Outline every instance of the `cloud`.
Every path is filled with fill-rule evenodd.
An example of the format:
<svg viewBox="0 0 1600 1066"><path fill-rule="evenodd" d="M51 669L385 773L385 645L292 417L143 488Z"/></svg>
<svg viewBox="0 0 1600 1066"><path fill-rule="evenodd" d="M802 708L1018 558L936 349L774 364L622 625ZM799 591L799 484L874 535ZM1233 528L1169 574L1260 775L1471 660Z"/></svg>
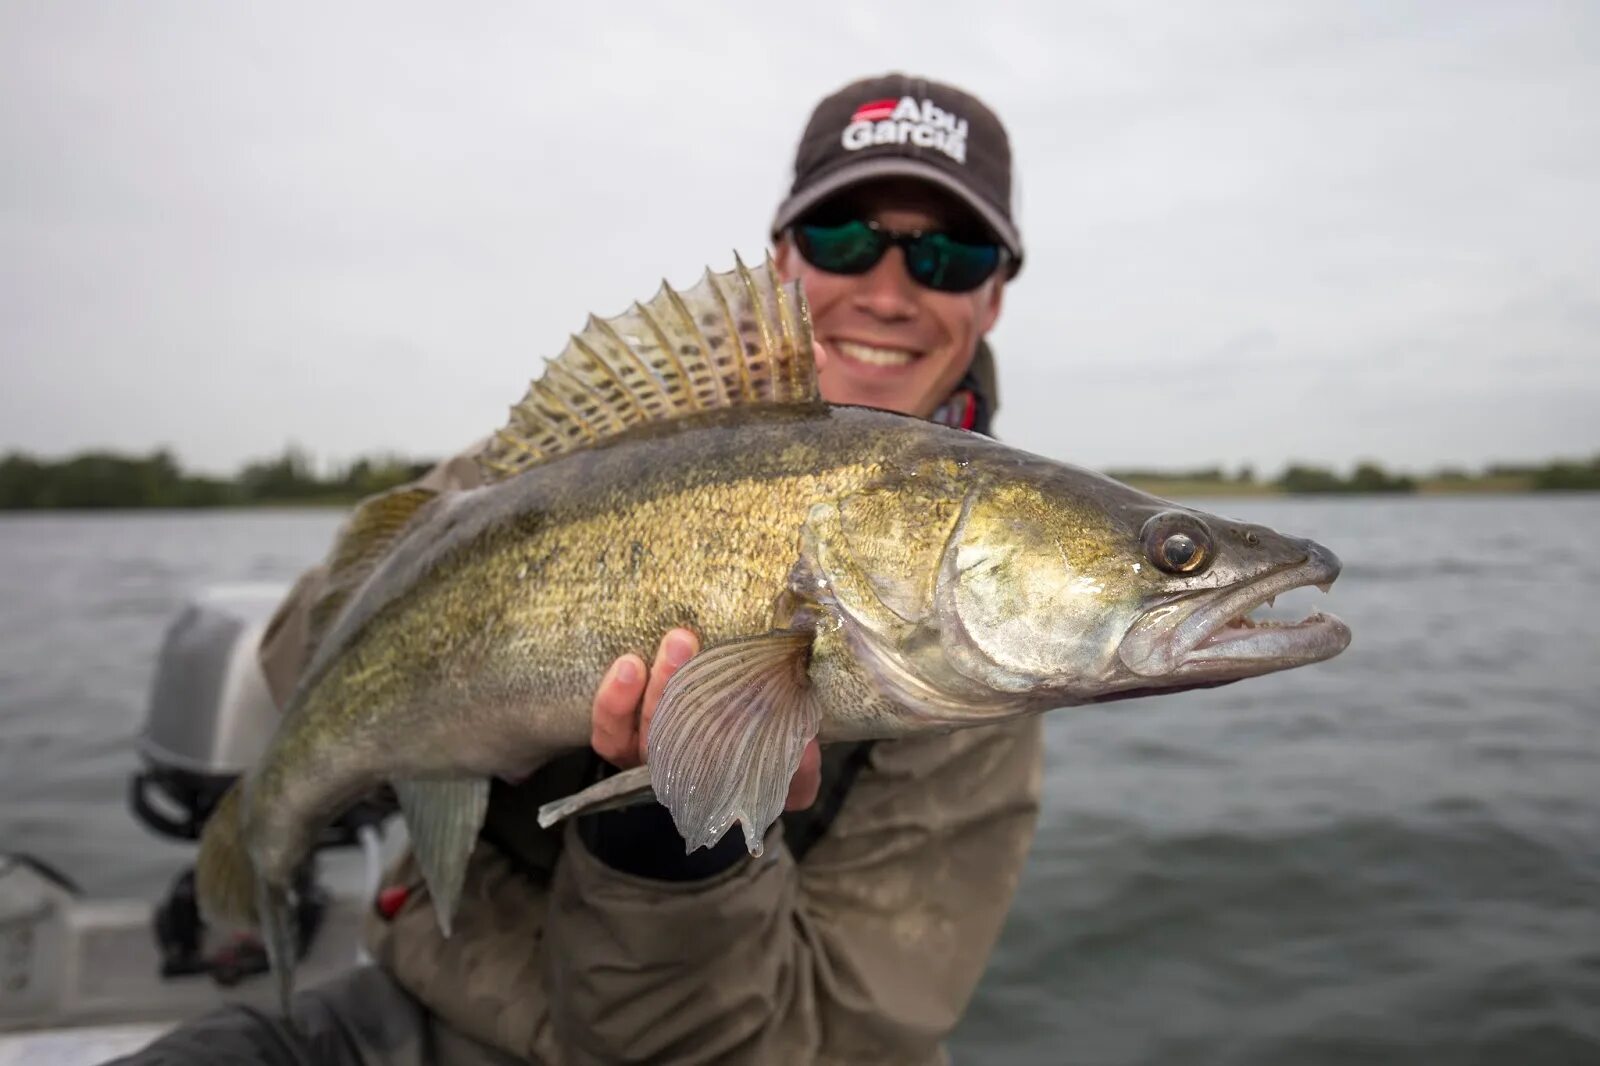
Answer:
<svg viewBox="0 0 1600 1066"><path fill-rule="evenodd" d="M971 27L970 7L947 4L610 10L375 6L8 5L0 14L0 328L0 448L175 447L186 463L222 471L295 440L328 457L387 449L440 455L482 435L589 311L605 312L761 246L801 126L813 100L854 75L898 68L949 78L989 98L1013 130L1029 258L996 335L1005 397L1001 431L1026 447L1097 465L1344 462L1365 454L1413 466L1596 451L1594 330L1600 309L1600 226L1591 203L1600 161L1587 101L1600 98L1600 13L1589 4L1354 5L1328 2L1291 5L1009 5Z"/></svg>

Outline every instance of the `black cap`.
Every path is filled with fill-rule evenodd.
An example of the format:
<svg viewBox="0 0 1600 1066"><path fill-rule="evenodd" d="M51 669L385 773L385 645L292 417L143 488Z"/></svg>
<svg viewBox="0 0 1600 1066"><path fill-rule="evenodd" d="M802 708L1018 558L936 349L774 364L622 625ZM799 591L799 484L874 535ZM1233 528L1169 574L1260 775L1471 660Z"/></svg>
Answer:
<svg viewBox="0 0 1600 1066"><path fill-rule="evenodd" d="M770 229L774 239L814 206L844 189L872 180L895 177L922 179L952 194L976 213L1010 254L1009 274L1015 276L1023 259L1022 241L1012 214L1011 152L1007 132L996 115L976 97L947 84L897 73L853 82L817 104L799 143L791 192L778 209Z"/></svg>

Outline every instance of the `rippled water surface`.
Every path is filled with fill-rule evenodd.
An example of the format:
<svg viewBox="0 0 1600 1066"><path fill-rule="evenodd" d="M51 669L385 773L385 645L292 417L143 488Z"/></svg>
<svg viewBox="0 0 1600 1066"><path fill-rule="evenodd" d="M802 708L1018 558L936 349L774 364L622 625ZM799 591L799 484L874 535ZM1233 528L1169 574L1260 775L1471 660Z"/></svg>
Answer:
<svg viewBox="0 0 1600 1066"><path fill-rule="evenodd" d="M1353 626L1353 646L1333 663L1204 692L1061 712L1049 719L1044 811L1017 905L953 1050L960 1063L1600 1063L1600 621L1600 496L1196 501L1198 506L1320 539L1347 564L1330 598L1310 591L1279 599L1278 614L1330 609ZM126 815L123 798L161 631L195 587L218 582L287 581L324 551L340 516L327 511L0 517L0 848L36 852L98 894L155 894L188 852L155 841Z"/></svg>

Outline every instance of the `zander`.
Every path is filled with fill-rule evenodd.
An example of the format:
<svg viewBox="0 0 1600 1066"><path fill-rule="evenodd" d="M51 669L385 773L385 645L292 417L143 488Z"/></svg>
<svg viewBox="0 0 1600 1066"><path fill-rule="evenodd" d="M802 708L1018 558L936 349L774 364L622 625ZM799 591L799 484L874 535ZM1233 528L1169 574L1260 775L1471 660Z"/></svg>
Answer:
<svg viewBox="0 0 1600 1066"><path fill-rule="evenodd" d="M1248 611L1289 588L1332 583L1340 563L1319 544L1174 505L1093 473L903 415L823 404L818 395L807 311L797 287L780 285L771 266L708 275L682 295L665 286L651 302L608 320L592 319L547 368L480 456L490 483L466 492L394 491L363 504L348 522L330 556L328 591L312 610L312 658L260 763L229 793L206 828L197 867L201 902L211 916L261 924L283 997L290 991L292 877L323 826L355 800L386 783L396 792L442 928L449 928L494 775L516 779L589 740L591 697L618 655L645 652L673 625L697 629L705 649L673 676L651 725L647 764L542 812L541 820L653 795L666 805L690 848L714 843L738 820L750 851L759 853L808 741L883 738L968 727L1060 707L1215 685L1328 659L1349 644L1349 629L1329 615L1280 626L1250 621Z"/></svg>

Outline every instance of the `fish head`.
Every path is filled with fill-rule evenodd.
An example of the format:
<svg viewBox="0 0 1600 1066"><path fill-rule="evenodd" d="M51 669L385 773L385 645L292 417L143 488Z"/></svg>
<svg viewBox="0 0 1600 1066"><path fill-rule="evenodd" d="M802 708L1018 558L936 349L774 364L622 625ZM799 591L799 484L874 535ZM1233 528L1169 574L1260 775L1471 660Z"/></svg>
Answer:
<svg viewBox="0 0 1600 1066"><path fill-rule="evenodd" d="M1089 471L1004 449L987 462L981 456L813 511L805 551L816 588L881 689L947 720L963 720L1215 685L1329 659L1349 644L1350 630L1335 617L1318 613L1296 623L1254 622L1248 612L1293 587L1330 585L1340 572L1337 556L1317 543L1168 502Z"/></svg>
<svg viewBox="0 0 1600 1066"><path fill-rule="evenodd" d="M1295 623L1257 622L1248 613L1292 588L1331 585L1341 570L1337 556L1319 543L1168 502L1088 471L1040 460L979 480L969 494L941 562L930 622L938 627L943 654L961 674L988 687L1058 706L1220 684L1329 659L1349 645L1350 631L1340 619L1319 612Z"/></svg>

